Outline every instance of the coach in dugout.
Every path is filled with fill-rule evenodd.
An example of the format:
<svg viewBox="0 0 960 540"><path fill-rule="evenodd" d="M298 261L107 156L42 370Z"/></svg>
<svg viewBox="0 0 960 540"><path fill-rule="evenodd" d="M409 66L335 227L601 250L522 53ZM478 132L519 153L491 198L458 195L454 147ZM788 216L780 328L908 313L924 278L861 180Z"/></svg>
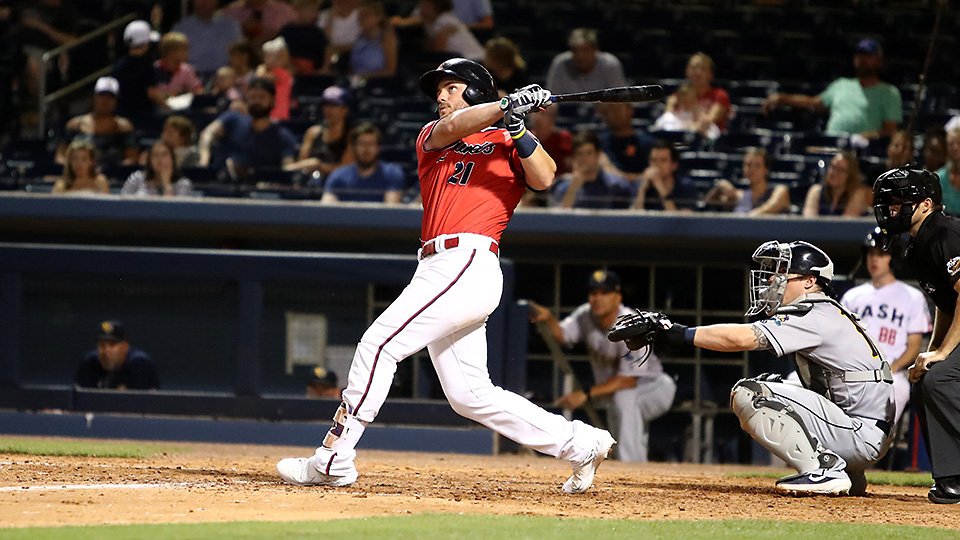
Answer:
<svg viewBox="0 0 960 540"><path fill-rule="evenodd" d="M906 250L906 261L916 273L919 284L936 306L934 327L928 351L920 354L910 368L909 379L913 386L911 401L917 413L930 461L935 484L928 493L929 501L940 504L960 503L960 348L960 319L957 315L960 301L960 221L943 214L942 191L938 176L929 171L904 167L891 170L878 177L873 188L877 223L888 239L882 247L891 248L890 239L909 232L910 241Z"/></svg>
<svg viewBox="0 0 960 540"><path fill-rule="evenodd" d="M97 349L87 353L77 370L75 377L76 386L83 388L146 390L159 388L159 384L156 366L148 354L141 350L130 347L125 327L121 321L109 320L101 323L97 343Z"/></svg>
<svg viewBox="0 0 960 540"><path fill-rule="evenodd" d="M857 78L837 78L821 94L814 96L795 94L774 94L768 97L763 106L764 113L782 105L819 111L829 110L830 114L825 132L832 135L857 134L869 139L893 134L902 120L902 99L899 91L895 86L881 81L879 76L883 63L883 51L878 41L867 37L857 44L853 62Z"/></svg>
<svg viewBox="0 0 960 540"><path fill-rule="evenodd" d="M546 322L558 342L566 347L582 342L587 346L596 384L584 391L575 391L558 398L557 405L566 408L575 409L594 399L608 402L619 444L616 449L620 460L626 462L644 462L648 461L649 422L661 416L671 408L676 390L676 382L664 372L659 358L653 352L644 362L636 351L630 351L623 342L612 343L606 337L606 329L621 315L635 312L623 305L619 275L610 271L598 270L592 273L588 283L588 301L560 322L543 306L530 301L530 318L532 322Z"/></svg>

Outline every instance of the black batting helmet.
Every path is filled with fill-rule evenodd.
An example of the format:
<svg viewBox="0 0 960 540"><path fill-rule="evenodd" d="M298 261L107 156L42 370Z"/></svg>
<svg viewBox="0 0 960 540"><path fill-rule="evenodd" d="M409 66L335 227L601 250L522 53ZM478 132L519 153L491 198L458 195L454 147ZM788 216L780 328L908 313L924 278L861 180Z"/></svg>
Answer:
<svg viewBox="0 0 960 540"><path fill-rule="evenodd" d="M419 86L422 92L432 99L436 99L439 81L446 76L451 76L459 79L467 84L467 88L463 93L463 99L467 104L472 105L497 101L499 98L495 81L486 68L476 61L463 58L453 58L442 63L438 68L423 74L419 80Z"/></svg>
<svg viewBox="0 0 960 540"><path fill-rule="evenodd" d="M929 198L937 205L942 205L942 190L938 175L923 169L902 167L885 172L876 179L873 187L875 216L879 227L888 239L908 231L911 227L912 217L918 204ZM890 206L900 206L895 216L891 214ZM883 248L887 249L889 242L885 242Z"/></svg>

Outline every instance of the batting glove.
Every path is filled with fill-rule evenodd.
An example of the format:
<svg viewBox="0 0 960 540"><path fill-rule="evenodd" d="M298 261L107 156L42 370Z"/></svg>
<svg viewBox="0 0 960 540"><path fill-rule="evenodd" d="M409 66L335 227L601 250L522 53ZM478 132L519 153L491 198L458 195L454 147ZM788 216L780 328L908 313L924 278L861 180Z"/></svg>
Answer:
<svg viewBox="0 0 960 540"><path fill-rule="evenodd" d="M500 103L500 109L506 111L511 110L514 115L523 116L533 110L540 110L550 105L551 92L542 88L538 85L532 84L516 91L503 98Z"/></svg>

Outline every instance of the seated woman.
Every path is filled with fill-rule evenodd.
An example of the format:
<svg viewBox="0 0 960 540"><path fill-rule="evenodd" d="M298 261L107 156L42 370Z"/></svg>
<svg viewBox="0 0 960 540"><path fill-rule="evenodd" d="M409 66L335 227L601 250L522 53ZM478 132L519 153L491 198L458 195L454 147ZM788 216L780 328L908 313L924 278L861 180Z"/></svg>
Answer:
<svg viewBox="0 0 960 540"><path fill-rule="evenodd" d="M810 187L807 193L802 214L805 217L828 216L840 216L855 217L862 216L869 208L871 202L872 192L863 182L857 158L853 152L843 151L837 153L832 159L828 169L821 182Z"/></svg>
<svg viewBox="0 0 960 540"><path fill-rule="evenodd" d="M52 193L75 195L109 194L109 183L104 175L99 173L97 161L98 155L96 148L91 142L84 140L79 140L70 143L65 152L65 158L64 171L62 177L56 181L52 189Z"/></svg>
<svg viewBox="0 0 960 540"><path fill-rule="evenodd" d="M527 86L529 80L526 63L520 54L519 50L515 43L506 37L496 37L487 41L484 48L485 52L483 63L495 80L497 87L504 95L517 89Z"/></svg>
<svg viewBox="0 0 960 540"><path fill-rule="evenodd" d="M159 196L192 196L192 185L189 179L182 177L176 162L174 147L161 139L150 148L145 170L139 170L132 172L125 182L121 190L121 195L127 195L140 197Z"/></svg>
<svg viewBox="0 0 960 540"><path fill-rule="evenodd" d="M770 170L771 159L765 148L749 147L743 159L743 176L749 181L750 187L744 190L738 189L728 180L718 180L714 187L705 195L705 201L708 207L713 207L751 216L786 213L790 210L789 189L783 185L770 185L768 178Z"/></svg>
<svg viewBox="0 0 960 540"><path fill-rule="evenodd" d="M709 56L701 52L697 52L690 57L686 69L686 77L689 84L684 86L676 93L668 98L666 106L666 112L680 117L685 113L685 109L689 109L695 124L689 130L706 135L710 132L718 135L726 130L726 125L731 109L731 104L729 95L725 90L711 86L714 78L714 62Z"/></svg>
<svg viewBox="0 0 960 540"><path fill-rule="evenodd" d="M366 0L359 6L359 22L361 30L359 37L355 41L350 57L349 71L353 75L365 78L392 77L396 75L398 62L398 41L395 31L389 24L382 1Z"/></svg>
<svg viewBox="0 0 960 540"><path fill-rule="evenodd" d="M350 147L348 135L352 126L349 117L349 96L346 89L332 85L323 91L322 98L323 123L307 128L300 150L299 161L284 168L295 170L318 171L323 179L335 169L354 162L354 158ZM315 185L320 182L310 182Z"/></svg>

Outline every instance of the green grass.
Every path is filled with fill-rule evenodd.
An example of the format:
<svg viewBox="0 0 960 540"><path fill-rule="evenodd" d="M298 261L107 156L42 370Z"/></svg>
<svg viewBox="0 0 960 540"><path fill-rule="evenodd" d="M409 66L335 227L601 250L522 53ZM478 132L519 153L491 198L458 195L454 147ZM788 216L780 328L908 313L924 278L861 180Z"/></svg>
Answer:
<svg viewBox="0 0 960 540"><path fill-rule="evenodd" d="M915 487L931 487L933 483L930 473L911 473L879 471L866 471L866 477L869 485L885 485ZM790 473L782 472L748 472L744 473L730 473L726 476L744 478L772 478L776 479Z"/></svg>
<svg viewBox="0 0 960 540"><path fill-rule="evenodd" d="M110 443L64 440L17 439L12 438L0 438L0 453L21 454L44 456L76 456L99 457L124 457L143 458L164 452L179 451L183 450L172 446L164 446L153 444L125 443Z"/></svg>
<svg viewBox="0 0 960 540"><path fill-rule="evenodd" d="M429 539L471 540L508 538L512 540L539 539L582 540L690 539L729 540L773 539L794 540L841 538L848 540L903 540L939 540L960 539L960 531L904 526L768 521L656 521L580 519L536 517L469 515L417 515L411 516L340 520L321 522L248 522L160 525L137 525L12 529L0 529L0 540L10 539L37 540L57 539L86 540L143 539L212 540L222 538L233 540L317 538L416 540Z"/></svg>

